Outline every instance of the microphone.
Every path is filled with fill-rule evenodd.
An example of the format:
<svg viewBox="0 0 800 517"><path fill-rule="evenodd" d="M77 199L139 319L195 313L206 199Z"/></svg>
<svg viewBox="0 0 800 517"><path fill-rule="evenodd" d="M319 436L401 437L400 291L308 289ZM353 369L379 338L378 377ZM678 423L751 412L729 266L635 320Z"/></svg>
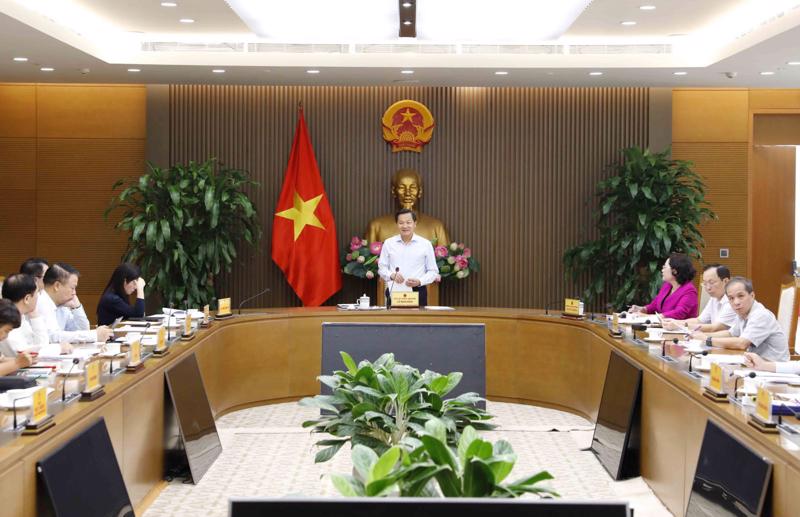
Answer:
<svg viewBox="0 0 800 517"><path fill-rule="evenodd" d="M666 346L667 340L662 340L662 346L661 357L665 357L666 355ZM679 341L676 337L672 339L673 344L677 345Z"/></svg>
<svg viewBox="0 0 800 517"><path fill-rule="evenodd" d="M173 306L174 306L172 302L170 302L169 305L169 309L166 320L167 332L167 341L170 341L171 337L170 324L170 320L173 310Z"/></svg>
<svg viewBox="0 0 800 517"><path fill-rule="evenodd" d="M737 395L738 391L738 384L740 379L749 378L756 378L757 374L754 372L749 372L746 376L742 377L736 377L735 381L734 382L734 399L738 399Z"/></svg>
<svg viewBox="0 0 800 517"><path fill-rule="evenodd" d="M699 353L690 353L689 366L688 371L691 373L693 371L692 366L692 362L695 357L699 355L702 356L707 356L709 351L705 350Z"/></svg>
<svg viewBox="0 0 800 517"><path fill-rule="evenodd" d="M386 308L388 311L391 307L391 295L394 283L394 280L393 280L390 275L390 285L386 290ZM395 276L400 270L399 265L395 270Z"/></svg>
<svg viewBox="0 0 800 517"><path fill-rule="evenodd" d="M67 374L64 379L62 387L62 403L66 403L66 387L67 381L71 372L76 365L81 361L77 358L73 358L72 363L69 369Z"/></svg>
<svg viewBox="0 0 800 517"><path fill-rule="evenodd" d="M551 301L545 305L545 316L549 315L549 310L552 309L557 308L561 302L557 301L553 302Z"/></svg>
<svg viewBox="0 0 800 517"><path fill-rule="evenodd" d="M238 307L238 315L241 315L241 310L243 305L244 305L248 302L272 290L269 288L265 288L265 289L255 295L252 296L247 298L241 302L240 303Z"/></svg>
<svg viewBox="0 0 800 517"><path fill-rule="evenodd" d="M12 402L13 418L13 426L12 431L16 431L18 427L17 413L16 408L16 403L21 399L17 398L19 399L14 399ZM27 419L20 424L23 425L27 422Z"/></svg>

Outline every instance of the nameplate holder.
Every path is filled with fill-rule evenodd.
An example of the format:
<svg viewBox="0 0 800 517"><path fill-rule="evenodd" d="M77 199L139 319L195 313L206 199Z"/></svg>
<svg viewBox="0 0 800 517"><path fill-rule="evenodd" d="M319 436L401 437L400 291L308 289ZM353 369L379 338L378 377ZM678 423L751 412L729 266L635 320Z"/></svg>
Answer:
<svg viewBox="0 0 800 517"><path fill-rule="evenodd" d="M391 308L419 308L419 293L412 291L395 291L391 293Z"/></svg>
<svg viewBox="0 0 800 517"><path fill-rule="evenodd" d="M200 326L204 328L209 326L211 322L210 309L210 307L207 303L203 308L203 317Z"/></svg>
<svg viewBox="0 0 800 517"><path fill-rule="evenodd" d="M222 298L218 300L218 309L215 316L216 319L223 319L228 318L232 316L231 309L231 298Z"/></svg>
<svg viewBox="0 0 800 517"><path fill-rule="evenodd" d="M718 363L711 363L710 368L710 380L708 385L704 387L703 394L706 397L716 402L727 403L728 401L728 394L724 391L723 384L723 370Z"/></svg>
<svg viewBox="0 0 800 517"><path fill-rule="evenodd" d="M153 355L160 357L168 354L169 350L166 337L166 328L162 326L158 329L156 346L153 351Z"/></svg>
<svg viewBox="0 0 800 517"><path fill-rule="evenodd" d="M581 306L581 301L578 299L574 299L566 298L565 300L564 309L562 313L562 317L569 319L584 319L584 315Z"/></svg>
<svg viewBox="0 0 800 517"><path fill-rule="evenodd" d="M97 399L105 394L104 387L100 382L100 361L96 360L94 361L90 361L85 364L85 386L81 394L81 401L89 401Z"/></svg>
<svg viewBox="0 0 800 517"><path fill-rule="evenodd" d="M45 387L41 387L32 393L32 412L30 421L27 423L23 432L24 435L33 435L41 433L55 425L52 415L48 414L47 405L47 393Z"/></svg>
<svg viewBox="0 0 800 517"><path fill-rule="evenodd" d="M770 392L763 387L759 387L756 398L756 405L755 412L748 419L749 424L762 432L772 434L778 433L777 423L772 420L772 396Z"/></svg>
<svg viewBox="0 0 800 517"><path fill-rule="evenodd" d="M184 329L181 338L182 341L188 341L194 338L194 333L192 329L192 320L188 311L187 310L184 322Z"/></svg>
<svg viewBox="0 0 800 517"><path fill-rule="evenodd" d="M135 372L140 370L143 366L143 362L141 356L141 342L138 338L130 344L129 357L130 358L127 366L126 367L126 371L131 372Z"/></svg>

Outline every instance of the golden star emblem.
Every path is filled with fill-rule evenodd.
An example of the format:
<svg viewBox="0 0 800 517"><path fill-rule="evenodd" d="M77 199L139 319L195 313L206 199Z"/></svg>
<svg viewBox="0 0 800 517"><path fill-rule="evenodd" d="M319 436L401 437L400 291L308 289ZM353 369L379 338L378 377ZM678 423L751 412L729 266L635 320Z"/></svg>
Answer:
<svg viewBox="0 0 800 517"><path fill-rule="evenodd" d="M294 229L294 240L296 242L306 225L320 228L324 230L324 226L314 213L323 196L323 193L309 200L303 200L295 190L294 197L294 206L286 210L276 213L276 216L291 220L293 221Z"/></svg>
<svg viewBox="0 0 800 517"><path fill-rule="evenodd" d="M401 114L403 118L402 122L409 121L413 122L413 118L415 114L416 113L412 112L408 107L405 112L401 112L400 114Z"/></svg>

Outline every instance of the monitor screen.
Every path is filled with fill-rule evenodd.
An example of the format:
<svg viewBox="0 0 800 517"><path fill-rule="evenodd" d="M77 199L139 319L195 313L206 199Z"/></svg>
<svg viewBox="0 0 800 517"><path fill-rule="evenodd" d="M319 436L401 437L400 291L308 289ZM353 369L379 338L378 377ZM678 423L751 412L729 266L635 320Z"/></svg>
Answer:
<svg viewBox="0 0 800 517"><path fill-rule="evenodd" d="M614 479L619 479L622 473L623 458L628 445L641 382L642 374L641 370L612 350L609 360L606 377L591 447L600 461Z"/></svg>
<svg viewBox="0 0 800 517"><path fill-rule="evenodd" d="M44 489L40 495L38 515L54 515L58 517L84 517L89 515L99 517L134 517L134 512L103 418L73 438L57 451L38 462L37 471Z"/></svg>
<svg viewBox="0 0 800 517"><path fill-rule="evenodd" d="M709 420L705 430L686 513L687 517L711 516L715 517L734 516L757 516L761 515L772 471L772 464L733 437Z"/></svg>
<svg viewBox="0 0 800 517"><path fill-rule="evenodd" d="M221 445L195 354L191 354L180 362L166 371L166 378L168 387L176 414L193 481L197 484L222 451Z"/></svg>
<svg viewBox="0 0 800 517"><path fill-rule="evenodd" d="M317 515L328 517L406 517L410 515L458 515L462 517L580 517L587 515L594 517L630 517L630 511L626 502L574 502L559 500L448 498L377 498L317 499L282 498L278 499L231 499L229 517L305 517Z"/></svg>

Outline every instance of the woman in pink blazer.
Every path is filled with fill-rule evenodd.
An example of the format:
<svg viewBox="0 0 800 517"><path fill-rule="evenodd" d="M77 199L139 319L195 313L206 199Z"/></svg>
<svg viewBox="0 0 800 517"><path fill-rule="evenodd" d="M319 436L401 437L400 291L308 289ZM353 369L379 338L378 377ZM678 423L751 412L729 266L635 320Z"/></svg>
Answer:
<svg viewBox="0 0 800 517"><path fill-rule="evenodd" d="M630 307L631 311L646 314L658 313L665 317L682 320L696 317L698 312L698 293L692 282L696 272L689 258L684 254L672 253L662 267L662 276L664 283L656 297L648 305L643 307L634 305Z"/></svg>

